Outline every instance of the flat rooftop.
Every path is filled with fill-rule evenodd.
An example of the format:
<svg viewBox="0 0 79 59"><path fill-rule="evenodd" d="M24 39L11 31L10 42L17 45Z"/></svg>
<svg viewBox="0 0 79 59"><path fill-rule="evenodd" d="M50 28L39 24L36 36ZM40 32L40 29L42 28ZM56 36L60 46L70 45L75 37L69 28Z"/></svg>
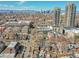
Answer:
<svg viewBox="0 0 79 59"><path fill-rule="evenodd" d="M10 53L12 54L8 53L2 53L1 55L0 53L0 58L14 58L15 54L16 53Z"/></svg>
<svg viewBox="0 0 79 59"><path fill-rule="evenodd" d="M11 48L16 47L14 46L18 43L16 42L11 42L7 48Z"/></svg>

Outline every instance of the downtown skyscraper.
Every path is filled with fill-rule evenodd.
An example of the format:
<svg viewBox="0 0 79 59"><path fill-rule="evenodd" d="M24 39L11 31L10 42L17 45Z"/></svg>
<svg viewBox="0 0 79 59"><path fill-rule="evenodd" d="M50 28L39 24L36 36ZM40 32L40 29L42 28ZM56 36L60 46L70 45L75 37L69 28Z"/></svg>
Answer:
<svg viewBox="0 0 79 59"><path fill-rule="evenodd" d="M54 18L54 22L53 20L54 23L54 26L59 26L60 22L60 13L61 9L57 7L55 7L54 10L54 16L53 14Z"/></svg>
<svg viewBox="0 0 79 59"><path fill-rule="evenodd" d="M75 25L75 20L76 12L76 8L75 4L71 3L68 3L66 7L66 12L65 17L66 23L66 27L74 27Z"/></svg>

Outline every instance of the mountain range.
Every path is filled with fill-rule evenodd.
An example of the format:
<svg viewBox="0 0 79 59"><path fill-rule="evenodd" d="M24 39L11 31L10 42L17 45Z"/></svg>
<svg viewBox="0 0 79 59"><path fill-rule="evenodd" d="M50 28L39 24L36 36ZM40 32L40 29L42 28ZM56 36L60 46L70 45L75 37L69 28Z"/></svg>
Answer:
<svg viewBox="0 0 79 59"><path fill-rule="evenodd" d="M22 13L20 14L25 13L31 14L38 13L52 13L54 12L50 10L42 11L30 10L0 10L0 13L14 13L18 14ZM61 13L65 13L65 11L63 10L61 10ZM78 14L79 14L79 11L75 12Z"/></svg>

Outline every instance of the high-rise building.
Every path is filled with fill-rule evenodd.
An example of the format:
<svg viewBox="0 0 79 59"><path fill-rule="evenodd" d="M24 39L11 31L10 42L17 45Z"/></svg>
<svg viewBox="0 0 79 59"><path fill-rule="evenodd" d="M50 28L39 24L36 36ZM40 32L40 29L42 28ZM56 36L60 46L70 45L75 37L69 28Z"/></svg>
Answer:
<svg viewBox="0 0 79 59"><path fill-rule="evenodd" d="M61 9L57 7L55 7L54 10L54 16L53 14L54 18L54 22L53 20L54 24L53 22L54 26L59 26L60 22L60 11Z"/></svg>
<svg viewBox="0 0 79 59"><path fill-rule="evenodd" d="M68 3L66 7L66 12L65 17L66 23L66 27L74 27L75 25L75 20L76 12L76 8L75 4L71 3Z"/></svg>

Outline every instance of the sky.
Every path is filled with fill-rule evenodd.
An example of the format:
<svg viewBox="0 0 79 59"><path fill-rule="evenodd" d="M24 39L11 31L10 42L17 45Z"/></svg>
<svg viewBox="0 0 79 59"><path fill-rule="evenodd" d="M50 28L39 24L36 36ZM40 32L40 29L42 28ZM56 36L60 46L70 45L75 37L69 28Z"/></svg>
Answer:
<svg viewBox="0 0 79 59"><path fill-rule="evenodd" d="M62 9L60 10L65 10L65 7L68 2L71 2L69 1L0 1L0 9L7 10L5 9L10 9L14 10L12 9L16 10L14 9L25 10L53 10L54 7L60 7ZM77 11L79 11L79 1L72 1L77 7Z"/></svg>

